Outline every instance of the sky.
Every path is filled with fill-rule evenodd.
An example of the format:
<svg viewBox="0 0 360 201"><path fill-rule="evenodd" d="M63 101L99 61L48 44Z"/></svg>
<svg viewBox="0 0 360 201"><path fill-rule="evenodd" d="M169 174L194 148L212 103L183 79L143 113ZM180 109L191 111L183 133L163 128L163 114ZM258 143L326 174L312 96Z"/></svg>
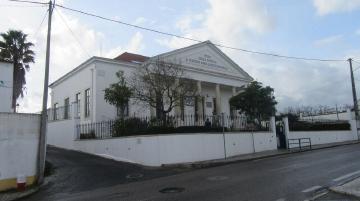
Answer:
<svg viewBox="0 0 360 201"><path fill-rule="evenodd" d="M278 103L277 107L280 112L288 107L327 105L331 107L352 103L349 63L345 60L350 57L359 62L354 64L354 69L360 67L360 21L360 0L197 0L170 1L166 0L137 0L127 1L109 0L105 1L95 0L56 0L58 4L129 23L204 41L207 40L233 47L284 55L328 59L339 59L345 61L327 62L294 60L253 54L222 48L221 49L256 80L274 88ZM54 10L52 31L50 71L50 82L54 81L92 56L99 56L112 58L126 51L151 56L193 44L193 42L158 34L79 14L58 7ZM35 44L36 62L26 74L27 83L25 97L19 101L19 112L38 112L41 108L44 72L47 18L41 23L47 10L46 6L0 0L0 32L5 32L10 29L19 29L28 34L29 40ZM360 85L360 69L354 73L356 84Z"/></svg>

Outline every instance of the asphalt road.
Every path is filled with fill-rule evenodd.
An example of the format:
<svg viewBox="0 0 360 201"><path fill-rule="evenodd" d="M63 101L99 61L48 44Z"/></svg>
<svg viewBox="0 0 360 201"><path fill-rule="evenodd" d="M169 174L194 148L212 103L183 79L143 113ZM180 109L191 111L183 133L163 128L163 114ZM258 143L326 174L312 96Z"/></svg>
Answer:
<svg viewBox="0 0 360 201"><path fill-rule="evenodd" d="M53 166L51 175L45 178L45 183L41 190L35 194L22 200L31 201L50 201L59 199L75 193L90 191L96 190L96 189L109 187L120 184L124 184L133 182L140 181L166 176L172 175L189 170L167 169L156 169L146 168L136 165L112 160L79 152L52 147L48 147L47 152L47 159Z"/></svg>
<svg viewBox="0 0 360 201"><path fill-rule="evenodd" d="M327 187L340 184L355 177L360 176L360 144L355 144L288 155L252 161L236 163L222 166L192 171L179 174L175 171L167 170L166 174L171 175L169 176L112 186L108 185L78 192L55 195L52 200L155 200L159 201L172 200L201 200L217 201L221 200L252 201L290 201L305 200L322 193ZM182 192L161 193L160 190L169 187L177 187L183 190ZM73 161L72 165L76 164L79 161ZM41 197L37 197L37 200L41 200ZM94 184L88 183L89 187ZM83 167L85 172L87 168ZM105 181L108 177L103 178ZM76 182L75 178L72 182Z"/></svg>

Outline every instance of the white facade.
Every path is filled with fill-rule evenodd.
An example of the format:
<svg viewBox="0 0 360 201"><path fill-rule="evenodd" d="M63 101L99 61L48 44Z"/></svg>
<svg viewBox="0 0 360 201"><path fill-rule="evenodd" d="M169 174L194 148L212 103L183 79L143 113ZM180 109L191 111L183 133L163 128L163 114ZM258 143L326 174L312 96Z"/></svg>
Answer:
<svg viewBox="0 0 360 201"><path fill-rule="evenodd" d="M4 62L0 61L0 103L1 101L0 108L0 112L13 112L12 105L12 99L13 79L13 64L8 62Z"/></svg>
<svg viewBox="0 0 360 201"><path fill-rule="evenodd" d="M175 60L181 64L187 78L197 81L198 91L205 101L201 104L205 115L210 115L224 113L230 116L229 98L236 94L238 89L252 81L252 78L220 50L210 42L208 41L159 55L157 55L167 61ZM69 103L76 103L76 94L80 94L80 106L71 107L73 109L80 108L80 114L79 118L81 123L88 122L96 122L115 119L117 116L117 111L115 107L105 102L104 97L104 90L117 81L116 72L122 71L126 77L131 76L136 69L142 66L140 62L128 62L119 60L96 57L92 57L76 68L50 85L51 91L51 104L53 108L55 104L57 107L66 106L65 101L68 97ZM150 108L145 105L139 104L135 104L131 101L129 108L129 116L151 116ZM85 108L86 90L90 91L89 103L90 111L89 116L86 115ZM194 114L194 107L185 107L185 114ZM216 105L217 110L213 111Z"/></svg>

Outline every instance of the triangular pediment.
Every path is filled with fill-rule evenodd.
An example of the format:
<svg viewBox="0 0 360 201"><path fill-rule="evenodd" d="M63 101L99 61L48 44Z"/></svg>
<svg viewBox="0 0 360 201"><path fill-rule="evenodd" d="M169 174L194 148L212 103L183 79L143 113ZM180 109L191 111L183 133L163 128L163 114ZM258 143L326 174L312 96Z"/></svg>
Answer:
<svg viewBox="0 0 360 201"><path fill-rule="evenodd" d="M157 56L167 61L173 61L179 63L184 66L191 69L227 75L235 76L242 79L251 81L252 79L243 69L222 52L222 51L209 41L205 41L191 46L179 49L166 53Z"/></svg>

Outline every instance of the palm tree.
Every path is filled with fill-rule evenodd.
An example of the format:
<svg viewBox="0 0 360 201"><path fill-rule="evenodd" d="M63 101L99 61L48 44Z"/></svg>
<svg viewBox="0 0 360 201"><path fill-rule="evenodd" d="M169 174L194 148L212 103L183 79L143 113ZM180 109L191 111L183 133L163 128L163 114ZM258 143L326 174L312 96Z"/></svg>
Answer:
<svg viewBox="0 0 360 201"><path fill-rule="evenodd" d="M26 82L25 74L30 68L29 64L34 62L34 57L35 53L30 49L35 45L32 43L27 41L27 34L25 34L21 31L15 30L10 30L5 33L1 33L2 40L0 40L0 59L2 59L13 63L13 88L12 107L16 113L16 101L20 96L24 98L24 93Z"/></svg>

